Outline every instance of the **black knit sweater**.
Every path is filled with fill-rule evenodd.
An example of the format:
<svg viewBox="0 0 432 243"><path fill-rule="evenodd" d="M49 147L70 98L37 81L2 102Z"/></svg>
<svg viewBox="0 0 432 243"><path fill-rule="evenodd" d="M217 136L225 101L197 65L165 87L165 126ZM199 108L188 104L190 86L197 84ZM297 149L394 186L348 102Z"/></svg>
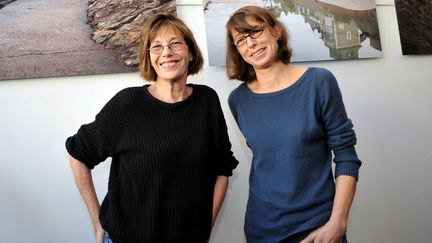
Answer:
<svg viewBox="0 0 432 243"><path fill-rule="evenodd" d="M211 227L213 192L216 176L221 175L230 176L238 163L232 153L224 118L216 92L207 86L187 84L194 89L192 93L186 100L175 103L165 103L153 97L148 91L148 85L124 89L114 96L104 107L96 117L94 122L82 126L75 135L67 139L66 148L71 156L84 163L91 169L96 165L110 157L112 158L107 194L102 203L99 216L103 228L107 231L114 242L177 243L202 243L209 238Z"/></svg>

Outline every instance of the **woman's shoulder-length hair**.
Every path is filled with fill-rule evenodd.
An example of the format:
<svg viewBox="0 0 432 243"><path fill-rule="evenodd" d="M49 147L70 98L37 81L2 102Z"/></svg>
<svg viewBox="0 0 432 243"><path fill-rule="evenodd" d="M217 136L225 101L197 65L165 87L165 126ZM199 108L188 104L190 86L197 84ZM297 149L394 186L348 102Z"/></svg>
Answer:
<svg viewBox="0 0 432 243"><path fill-rule="evenodd" d="M188 68L188 75L192 75L198 73L202 69L204 61L202 55L191 30L187 27L185 23L172 13L158 13L148 18L143 25L141 32L141 41L139 59L140 63L139 70L140 74L145 80L154 81L157 79L157 73L151 65L150 57L148 49L150 48L151 42L156 36L159 30L170 30L179 35L184 39L189 49L192 59L189 63Z"/></svg>
<svg viewBox="0 0 432 243"><path fill-rule="evenodd" d="M232 34L233 30L240 33L247 33L254 29L254 26L250 25L246 20L246 18L250 18L269 28L270 33L275 36L279 36L277 43L278 43L278 50L276 58L286 64L290 62L292 54L292 50L288 46L289 35L285 27L276 17L271 11L261 7L255 6L245 6L234 12L226 24L227 33L226 34L227 52L226 59L226 68L229 79L236 79L247 83L256 79L256 75L252 66L246 62L244 60L238 51L237 47L233 43L234 40Z"/></svg>

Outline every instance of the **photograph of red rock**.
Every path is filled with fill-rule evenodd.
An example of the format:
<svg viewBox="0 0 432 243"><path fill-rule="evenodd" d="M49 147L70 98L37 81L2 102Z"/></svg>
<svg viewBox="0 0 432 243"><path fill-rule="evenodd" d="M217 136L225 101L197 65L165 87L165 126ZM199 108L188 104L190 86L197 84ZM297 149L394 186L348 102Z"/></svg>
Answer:
<svg viewBox="0 0 432 243"><path fill-rule="evenodd" d="M395 0L396 10L403 55L432 54L432 0Z"/></svg>
<svg viewBox="0 0 432 243"><path fill-rule="evenodd" d="M135 72L138 66L139 34L143 22L151 15L157 12L176 12L175 0L0 0L0 80L97 74Z"/></svg>
<svg viewBox="0 0 432 243"><path fill-rule="evenodd" d="M293 51L292 62L322 61L329 60L346 60L382 57L381 43L376 12L375 0L204 0L203 4L205 20L209 61L211 66L225 66L225 36L219 33L225 33L225 24L232 13L241 7L247 5L258 5L272 10L285 25L290 33L290 45Z"/></svg>

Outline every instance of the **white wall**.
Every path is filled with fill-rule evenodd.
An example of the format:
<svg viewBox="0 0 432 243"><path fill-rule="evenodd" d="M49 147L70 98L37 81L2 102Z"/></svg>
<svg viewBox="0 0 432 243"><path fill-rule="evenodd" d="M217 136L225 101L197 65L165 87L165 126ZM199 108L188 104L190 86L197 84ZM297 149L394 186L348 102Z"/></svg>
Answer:
<svg viewBox="0 0 432 243"><path fill-rule="evenodd" d="M307 63L303 65L323 66L331 70L338 78L348 112L354 123L358 138L358 152L364 163L361 169L357 195L352 210L348 235L351 243L366 243L430 242L429 234L432 228L432 190L429 185L432 171L432 132L430 128L432 109L428 108L432 102L432 56L402 56L394 5L384 2L377 9L384 57L378 59ZM82 123L89 122L111 96L124 87L144 84L134 73L106 75L7 81L0 81L0 243L14 243L31 242L44 243L93 242L92 226L85 207L75 186L64 147L65 138L73 134ZM206 84L216 89L222 101L235 154L241 162L232 179L224 207L212 237L212 243L243 243L243 217L247 195L247 180L250 164L251 155L227 107L226 100L230 91L240 83L233 81L228 81L223 68L206 67L204 73L193 78L193 82ZM204 52L206 47L201 6L193 5L183 5L178 7L179 14L193 30ZM94 173L98 193L101 200L106 190L109 162L95 168Z"/></svg>

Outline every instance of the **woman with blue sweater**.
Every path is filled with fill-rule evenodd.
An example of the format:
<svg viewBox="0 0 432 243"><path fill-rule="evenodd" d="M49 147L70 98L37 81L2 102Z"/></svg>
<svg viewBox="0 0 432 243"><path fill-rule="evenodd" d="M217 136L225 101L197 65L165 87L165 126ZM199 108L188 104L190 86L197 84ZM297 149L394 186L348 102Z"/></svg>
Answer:
<svg viewBox="0 0 432 243"><path fill-rule="evenodd" d="M248 243L274 243L279 242L326 243L347 242L346 237L349 210L355 194L358 172L361 162L358 158L355 150L356 138L351 121L347 116L340 91L336 79L328 70L320 68L308 68L290 65L291 51L287 46L288 36L286 29L269 10L254 6L246 6L236 11L226 24L228 49L227 56L227 71L229 78L244 81L241 85L232 92L229 98L229 104L233 115L253 154L253 159L249 178L250 186L245 222L245 232ZM335 163L335 176L332 171L332 158Z"/></svg>

